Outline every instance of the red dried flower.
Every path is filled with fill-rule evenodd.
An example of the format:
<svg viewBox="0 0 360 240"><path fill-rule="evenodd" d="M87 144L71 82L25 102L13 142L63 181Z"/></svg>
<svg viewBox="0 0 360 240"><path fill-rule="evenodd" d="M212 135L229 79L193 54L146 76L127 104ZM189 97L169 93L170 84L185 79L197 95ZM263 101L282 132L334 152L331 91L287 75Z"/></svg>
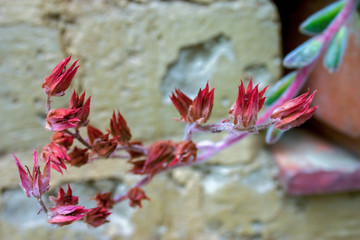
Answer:
<svg viewBox="0 0 360 240"><path fill-rule="evenodd" d="M43 170L43 176L41 173L40 168L38 164L38 159L36 151L36 149L34 149L33 156L33 169L32 173L31 175L30 170L26 167L26 171L24 168L21 164L17 157L13 154L14 159L18 168L19 173L21 182L20 185L23 189L27 196L27 197L31 197L31 195L37 198L38 198L49 189L50 175L50 161L46 161L46 163Z"/></svg>
<svg viewBox="0 0 360 240"><path fill-rule="evenodd" d="M105 208L110 209L112 208L114 204L114 200L111 192L107 192L105 193L97 193L95 197L91 197L90 199L92 200L96 200L98 205L96 206Z"/></svg>
<svg viewBox="0 0 360 240"><path fill-rule="evenodd" d="M108 209L101 207L91 208L90 210L86 215L85 222L93 227L98 227L103 224L109 222L106 218L111 214Z"/></svg>
<svg viewBox="0 0 360 240"><path fill-rule="evenodd" d="M51 169L52 168L62 174L63 173L61 168L62 168L66 170L67 169L65 164L64 161L70 161L70 157L68 156L66 148L63 146L58 145L52 142L43 147L41 153L41 159L46 162L50 160L51 165Z"/></svg>
<svg viewBox="0 0 360 240"><path fill-rule="evenodd" d="M89 125L87 127L87 131L89 139L90 144L93 148L92 149L93 153L96 154L101 157L105 157L106 158L110 156L110 154L114 152L116 148L117 144L116 140L114 139L109 139L109 132L108 134L104 134L98 129Z"/></svg>
<svg viewBox="0 0 360 240"><path fill-rule="evenodd" d="M241 84L238 89L238 95L236 100L232 106L229 111L229 120L235 125L242 129L250 127L256 124L257 119L257 115L260 110L263 106L265 101L265 97L263 96L267 88L266 86L260 93L258 90L258 84L253 88L252 78L251 78L246 91L242 80Z"/></svg>
<svg viewBox="0 0 360 240"><path fill-rule="evenodd" d="M138 175L146 174L148 173L144 171L144 167L145 165L146 159L142 159L138 160L130 159L128 162L132 164L133 164L133 166L131 170L129 171L132 172L134 174L140 174Z"/></svg>
<svg viewBox="0 0 360 240"><path fill-rule="evenodd" d="M57 132L53 134L51 138L51 141L59 145L63 146L68 149L73 143L74 137L67 133L63 132Z"/></svg>
<svg viewBox="0 0 360 240"><path fill-rule="evenodd" d="M78 203L78 197L72 195L72 188L71 190L69 183L67 193L65 193L64 189L60 187L58 191L57 199L56 197L50 196L49 198L55 205L56 206L62 206L73 205L77 205Z"/></svg>
<svg viewBox="0 0 360 240"><path fill-rule="evenodd" d="M65 206L59 206L52 208L50 208L48 214L50 218L48 221L49 223L59 225L57 226L62 226L70 224L76 221L80 220L85 217L87 213L91 211L90 209L85 209L84 207L75 205L67 205Z"/></svg>
<svg viewBox="0 0 360 240"><path fill-rule="evenodd" d="M78 118L78 114L80 110L81 109L67 109L61 108L59 109L51 109L48 113L46 120L46 124L45 128L50 131L62 131L70 128L74 128L78 126L79 122L81 122L82 121Z"/></svg>
<svg viewBox="0 0 360 240"><path fill-rule="evenodd" d="M114 110L112 117L112 118L110 121L110 131L113 137L121 144L125 144L131 139L131 135L130 130L127 125L126 121L122 115L121 114L119 110L118 109L117 117Z"/></svg>
<svg viewBox="0 0 360 240"><path fill-rule="evenodd" d="M79 110L76 115L76 119L77 117L80 121L77 123L77 127L85 126L89 123L88 118L90 111L90 105L91 97L88 98L84 104L85 96L85 92L79 97L76 93L75 91L74 91L71 98L69 102L69 109L73 109L74 110L79 109Z"/></svg>
<svg viewBox="0 0 360 240"><path fill-rule="evenodd" d="M70 68L66 70L66 66L70 60L71 56L69 57L64 59L57 65L49 76L45 77L42 85L42 89L43 87L45 92L48 96L60 96L64 95L65 92L69 86L76 73L79 66L74 67L77 64L78 60L73 63Z"/></svg>
<svg viewBox="0 0 360 240"><path fill-rule="evenodd" d="M180 114L180 120L187 123L191 123L195 122L199 124L205 123L209 119L213 107L214 95L214 87L209 93L209 87L208 82L203 90L200 89L197 95L193 101L178 89L175 89L175 93L173 92L171 97L170 95L171 100L176 108Z"/></svg>
<svg viewBox="0 0 360 240"><path fill-rule="evenodd" d="M134 159L141 157L145 156L143 151L137 151L134 149L131 148L134 147L142 147L143 145L144 144L140 141L129 141L128 144L128 146L130 150L127 150L128 154L129 152L130 157L129 162L130 162Z"/></svg>
<svg viewBox="0 0 360 240"><path fill-rule="evenodd" d="M140 206L138 207L142 208L142 204L141 201L144 200L150 200L142 189L138 187L136 187L129 189L129 191L127 193L127 198L128 198L130 202L129 203L130 206L133 207Z"/></svg>
<svg viewBox="0 0 360 240"><path fill-rule="evenodd" d="M285 131L291 128L299 126L309 119L314 113L318 106L310 108L309 107L313 99L314 95L317 92L315 91L308 97L309 89L308 92L286 102L274 110L271 118L275 119L279 119L279 121L276 125L275 128Z"/></svg>
<svg viewBox="0 0 360 240"><path fill-rule="evenodd" d="M70 158L69 164L72 166L80 167L81 166L87 163L88 163L89 157L89 153L87 153L88 149L82 149L75 147L73 149L68 155Z"/></svg>
<svg viewBox="0 0 360 240"><path fill-rule="evenodd" d="M174 152L175 157L173 161L170 163L170 167L171 166L179 162L188 163L186 162L193 161L193 163L196 159L197 155L197 148L195 143L191 140L185 140L187 141L180 142L177 146Z"/></svg>
<svg viewBox="0 0 360 240"><path fill-rule="evenodd" d="M132 161L128 161L134 165L132 170L129 170L136 174L148 174L153 175L160 170L164 169L168 167L170 162L175 158L174 151L176 147L175 143L169 140L165 141L166 140L161 140L156 142L149 146L148 151L148 155L146 160L140 159L142 160Z"/></svg>

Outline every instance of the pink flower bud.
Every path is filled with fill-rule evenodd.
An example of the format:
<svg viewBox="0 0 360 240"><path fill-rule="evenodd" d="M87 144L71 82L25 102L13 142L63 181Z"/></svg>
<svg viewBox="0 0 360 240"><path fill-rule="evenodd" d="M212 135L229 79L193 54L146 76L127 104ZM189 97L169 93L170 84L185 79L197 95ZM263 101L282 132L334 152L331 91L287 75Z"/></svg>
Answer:
<svg viewBox="0 0 360 240"><path fill-rule="evenodd" d="M191 123L195 122L201 124L205 123L209 118L211 114L213 106L214 98L214 87L209 93L209 87L208 82L203 90L200 89L197 95L193 101L178 89L175 89L175 93L172 93L171 100L176 108L180 114L180 120L187 123Z"/></svg>
<svg viewBox="0 0 360 240"><path fill-rule="evenodd" d="M56 197L50 196L49 198L55 205L56 206L76 205L78 204L78 197L72 195L72 188L71 190L69 183L67 193L65 193L64 189L60 187L58 191L57 199Z"/></svg>
<svg viewBox="0 0 360 240"><path fill-rule="evenodd" d="M100 226L105 223L109 222L106 218L111 214L108 209L101 207L96 207L88 210L90 210L87 214L86 212L86 216L84 220L85 222L95 228Z"/></svg>
<svg viewBox="0 0 360 240"><path fill-rule="evenodd" d="M258 92L258 84L253 88L252 78L251 78L246 91L244 85L242 81L238 89L238 95L236 100L229 111L229 121L241 129L250 127L256 124L257 119L257 115L260 110L264 104L265 100L264 94L267 88L266 86L262 91Z"/></svg>
<svg viewBox="0 0 360 240"><path fill-rule="evenodd" d="M121 144L126 144L131 139L131 135L129 127L127 125L126 121L119 111L118 110L117 117L114 110L112 117L112 118L110 121L110 131L113 137Z"/></svg>
<svg viewBox="0 0 360 240"><path fill-rule="evenodd" d="M127 198L130 200L129 204L131 207L135 207L138 206L141 208L142 208L142 204L141 201L144 200L149 200L151 199L147 197L145 193L142 189L138 187L130 188L127 194Z"/></svg>
<svg viewBox="0 0 360 240"><path fill-rule="evenodd" d="M53 109L48 112L48 115L46 119L46 124L45 128L50 131L62 131L70 128L74 128L78 126L78 124L81 120L77 117L78 112L79 113L80 109L67 109L61 108L59 109Z"/></svg>
<svg viewBox="0 0 360 240"><path fill-rule="evenodd" d="M91 211L90 209L85 209L84 207L75 205L67 205L65 206L57 206L53 208L50 208L48 214L50 218L48 221L49 223L54 224L61 226L68 225L76 221L78 221L82 219L87 215L85 214Z"/></svg>
<svg viewBox="0 0 360 240"><path fill-rule="evenodd" d="M314 113L318 106L310 108L309 107L313 99L314 95L317 92L315 91L308 97L309 89L308 92L303 94L296 98L290 100L285 103L274 110L271 118L278 119L278 123L274 127L284 131L285 131L291 128L299 126L309 119Z"/></svg>
<svg viewBox="0 0 360 240"><path fill-rule="evenodd" d="M52 142L44 146L41 152L41 159L46 162L50 161L51 165L51 169L52 168L62 174L62 169L67 169L65 163L63 162L67 162L71 160L67 153L67 149L63 146L58 145Z"/></svg>
<svg viewBox="0 0 360 240"><path fill-rule="evenodd" d="M65 92L71 83L71 82L75 75L79 66L74 67L77 64L78 60L73 63L70 67L70 68L66 70L66 66L70 60L71 56L69 57L64 59L57 65L49 76L45 77L42 85L42 89L43 87L45 92L48 96L61 96L65 94Z"/></svg>
<svg viewBox="0 0 360 240"><path fill-rule="evenodd" d="M30 169L25 170L15 155L13 154L19 173L21 182L20 185L23 189L28 197L34 196L34 197L38 198L49 189L50 175L50 161L46 161L46 163L43 170L43 174L41 174L40 168L38 164L38 159L37 154L35 149L34 148L33 157L33 170L32 175L29 170Z"/></svg>

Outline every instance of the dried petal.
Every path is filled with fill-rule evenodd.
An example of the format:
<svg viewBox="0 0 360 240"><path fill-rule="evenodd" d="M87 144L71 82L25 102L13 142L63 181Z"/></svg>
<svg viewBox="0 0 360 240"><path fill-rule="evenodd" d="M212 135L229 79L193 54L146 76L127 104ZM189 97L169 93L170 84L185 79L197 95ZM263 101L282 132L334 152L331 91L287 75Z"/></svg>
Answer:
<svg viewBox="0 0 360 240"><path fill-rule="evenodd" d="M86 215L85 222L93 227L98 227L103 224L109 222L106 218L111 214L108 209L101 207L91 208L90 210Z"/></svg>
<svg viewBox="0 0 360 240"><path fill-rule="evenodd" d="M189 140L185 140L187 141L180 142L177 146L175 151L174 152L175 157L173 161L170 163L170 167L171 166L179 162L186 163L190 161L195 161L197 156L197 149L196 145L193 141Z"/></svg>
<svg viewBox="0 0 360 240"><path fill-rule="evenodd" d="M59 206L52 208L50 208L48 214L50 218L48 221L49 223L59 225L57 226L62 226L67 225L82 219L87 215L85 214L91 211L90 209L85 209L84 207L75 205L67 205L65 206Z"/></svg>
<svg viewBox="0 0 360 240"><path fill-rule="evenodd" d="M46 162L50 160L51 165L51 169L52 168L62 174L62 169L67 169L65 164L64 161L68 162L70 161L70 157L68 156L66 148L63 146L58 145L52 142L51 143L44 146L41 152L41 159Z"/></svg>
<svg viewBox="0 0 360 240"><path fill-rule="evenodd" d="M32 175L29 170L30 169L25 170L15 155L13 154L15 162L18 168L19 173L21 182L20 185L21 186L28 197L34 196L34 197L38 198L49 189L50 175L50 162L48 161L47 160L43 170L43 174L41 174L40 168L38 164L38 160L36 151L34 148L33 157L33 168Z"/></svg>
<svg viewBox="0 0 360 240"><path fill-rule="evenodd" d="M278 121L275 127L281 130L286 131L294 127L298 126L302 124L310 118L314 113L318 106L310 108L309 107L313 99L314 95L316 91L315 91L308 97L309 91L307 93L303 94L296 98L288 101L274 110L271 118L278 119Z"/></svg>
<svg viewBox="0 0 360 240"><path fill-rule="evenodd" d="M199 90L197 97L194 99L188 111L187 122L196 122L200 124L202 124L206 122L209 118L211 114L213 106L214 96L214 87L209 93L209 86L207 81L206 87L202 90Z"/></svg>
<svg viewBox="0 0 360 240"><path fill-rule="evenodd" d="M70 128L74 128L78 126L78 124L81 120L77 117L78 112L79 113L80 109L65 109L61 108L59 109L51 109L48 113L48 115L46 119L46 126L45 128L50 131L62 131Z"/></svg>
<svg viewBox="0 0 360 240"><path fill-rule="evenodd" d="M64 189L60 187L58 191L57 199L56 197L50 196L49 198L55 205L56 206L62 206L73 205L77 205L78 203L78 197L72 195L72 188L71 190L69 183L67 193L65 193Z"/></svg>
<svg viewBox="0 0 360 240"><path fill-rule="evenodd" d="M96 200L98 205L96 206L105 208L110 209L113 207L114 203L115 203L111 192L108 192L104 193L97 193L95 197L89 198L92 200Z"/></svg>
<svg viewBox="0 0 360 240"><path fill-rule="evenodd" d="M121 114L119 110L116 116L115 111L113 113L112 118L110 121L110 131L113 137L121 144L126 144L131 139L131 135L129 127L127 125L126 121L122 115Z"/></svg>
<svg viewBox="0 0 360 240"><path fill-rule="evenodd" d="M90 144L92 147L92 154L96 154L100 157L104 157L106 158L110 156L115 150L117 145L116 139L109 139L109 132L108 134L104 134L98 129L89 125L88 124L87 129Z"/></svg>
<svg viewBox="0 0 360 240"><path fill-rule="evenodd" d="M146 160L144 164L143 171L144 173L153 174L162 169L167 168L169 164L174 158L175 157L174 152L176 146L174 142L170 141L161 140L156 142L149 146L148 150L149 152Z"/></svg>
<svg viewBox="0 0 360 240"><path fill-rule="evenodd" d="M209 93L209 86L207 81L206 87L202 90L200 89L197 96L192 100L179 90L175 88L175 93L173 92L171 97L170 95L171 100L176 108L180 114L180 120L189 123L198 122L196 123L202 124L206 122L209 118L211 114L213 106L214 96L214 88Z"/></svg>
<svg viewBox="0 0 360 240"><path fill-rule="evenodd" d="M133 207L140 206L138 207L142 208L142 204L141 201L144 200L150 200L142 189L138 187L130 188L127 194L127 198L128 198L130 202L129 203L130 206Z"/></svg>
<svg viewBox="0 0 360 240"><path fill-rule="evenodd" d="M74 137L67 133L63 132L57 132L51 136L51 141L59 145L66 147L68 149L73 143Z"/></svg>
<svg viewBox="0 0 360 240"><path fill-rule="evenodd" d="M192 102L192 100L188 97L181 91L179 89L175 89L175 93L173 92L172 91L172 96L169 97L180 114L180 120L185 121L186 121L187 116L189 108Z"/></svg>
<svg viewBox="0 0 360 240"><path fill-rule="evenodd" d="M71 98L69 102L69 109L73 109L74 110L79 109L76 115L76 119L77 117L80 121L77 123L77 127L86 126L88 123L88 117L90 113L90 105L91 97L88 98L84 104L85 96L85 92L79 97L76 93L75 91L74 91Z"/></svg>
<svg viewBox="0 0 360 240"><path fill-rule="evenodd" d="M77 64L78 60L73 63L70 68L66 70L66 66L69 61L70 61L71 57L72 56L69 57L64 59L57 65L49 76L45 77L43 83L42 88L44 88L45 93L49 96L60 96L64 95L65 92L69 86L76 73L79 66L74 67Z"/></svg>
<svg viewBox="0 0 360 240"><path fill-rule="evenodd" d="M24 191L26 193L27 197L31 197L32 187L32 177L30 173L24 169L17 157L13 154L12 154L14 158L16 164L18 168L19 173L21 182L20 185Z"/></svg>
<svg viewBox="0 0 360 240"><path fill-rule="evenodd" d="M72 166L80 167L81 166L87 163L88 163L89 157L89 153L87 153L88 149L82 149L75 147L73 149L68 155L70 158L69 164Z"/></svg>
<svg viewBox="0 0 360 240"><path fill-rule="evenodd" d="M253 88L252 78L251 78L246 91L244 85L242 81L238 89L238 95L236 100L232 106L229 111L229 119L225 121L230 121L240 129L246 129L256 124L257 119L257 115L260 110L263 106L265 101L265 97L263 96L267 88L266 86L262 91L258 92L258 84Z"/></svg>

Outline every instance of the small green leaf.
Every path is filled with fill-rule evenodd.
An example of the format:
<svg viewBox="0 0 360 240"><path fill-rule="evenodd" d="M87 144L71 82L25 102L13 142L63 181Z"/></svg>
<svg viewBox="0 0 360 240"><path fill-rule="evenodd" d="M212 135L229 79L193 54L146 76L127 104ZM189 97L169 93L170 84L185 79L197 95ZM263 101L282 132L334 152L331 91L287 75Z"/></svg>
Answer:
<svg viewBox="0 0 360 240"><path fill-rule="evenodd" d="M273 86L271 88L266 99L265 104L269 106L270 105L274 103L283 93L289 86L294 80L296 76L297 72L295 71L288 74L281 79Z"/></svg>
<svg viewBox="0 0 360 240"><path fill-rule="evenodd" d="M298 68L303 67L309 64L313 61L318 57L323 44L323 42L321 38L319 38L315 37L308 40L299 46L291 52L285 57L283 61L283 65L289 68Z"/></svg>
<svg viewBox="0 0 360 240"><path fill-rule="evenodd" d="M347 36L348 36L347 32L348 32L346 27L342 26L333 38L329 46L323 61L324 66L332 73L336 71L341 64L342 59L346 48L347 42Z"/></svg>
<svg viewBox="0 0 360 240"><path fill-rule="evenodd" d="M266 138L265 139L267 144L272 144L278 141L281 137L284 132L285 131L280 130L276 128L273 127L275 126L270 126L272 127L269 127L266 134Z"/></svg>
<svg viewBox="0 0 360 240"><path fill-rule="evenodd" d="M345 1L341 0L343 1L338 1L331 4L319 11L312 15L300 25L299 29L302 33L310 35L314 35L319 34L324 31L331 22L337 15L345 5Z"/></svg>

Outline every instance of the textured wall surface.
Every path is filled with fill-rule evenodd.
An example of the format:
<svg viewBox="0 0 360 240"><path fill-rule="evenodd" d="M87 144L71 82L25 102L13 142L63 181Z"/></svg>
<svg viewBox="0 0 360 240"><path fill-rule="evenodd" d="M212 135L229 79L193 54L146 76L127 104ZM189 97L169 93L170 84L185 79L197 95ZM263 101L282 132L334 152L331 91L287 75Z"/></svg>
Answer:
<svg viewBox="0 0 360 240"><path fill-rule="evenodd" d="M182 89L188 94L193 96L209 79L211 87L216 87L216 104L213 116L214 120L225 114L235 98L236 87L240 78L247 79L252 74L263 86L279 78L279 27L274 7L267 1L228 1L204 5L180 1L150 1L142 3L106 1L1 1L0 10L0 76L1 86L0 99L6 103L0 106L0 117L2 137L0 141L0 152L4 152L32 148L33 141L44 143L49 137L42 129L44 116L44 95L39 87L43 77L47 75L59 60L68 55L79 58L81 67L73 85L79 90L86 89L88 95L93 96L92 113L93 124L102 128L107 127L109 118L113 109L120 108L133 130L133 135L148 139L180 133L178 123L170 120L178 114L171 105L168 96L175 86Z"/></svg>
<svg viewBox="0 0 360 240"><path fill-rule="evenodd" d="M280 26L275 8L269 0L241 0L225 1L203 0L186 1L66 0L1 0L0 5L0 102L0 239L167 239L171 240L190 239L254 239L299 240L360 239L358 214L360 206L360 200L357 194L299 198L291 198L284 196L275 179L277 171L270 153L263 147L262 136L258 135L248 138L215 157L206 165L186 168L159 175L145 189L151 198L141 210L129 208L127 202L117 205L110 218L111 222L96 229L90 229L81 223L61 228L54 228L46 223L46 217L36 215L37 207L35 199L28 199L18 186L19 177L9 152L15 152L24 164L30 165L31 148L40 147L48 141L50 134L42 129L45 117L44 96L40 87L43 79L61 59L69 55L80 59L81 66L72 86L79 90L87 89L87 95L92 95L91 116L94 125L100 128L107 127L109 118L113 109L119 108L127 120L132 130L134 138L149 141L160 137L181 136L182 124L169 120L177 115L167 98L171 90L176 86L192 96L209 80L211 88L216 86L213 122L225 114L235 98L236 86L241 78L248 80L251 75L264 86L280 78ZM86 203L88 198L98 191L112 191L118 194L138 179L126 173L129 167L125 162L114 159L95 162L82 168L71 168L63 176L53 173L51 186L64 186L71 180L74 195L80 196L81 206L94 207L93 201ZM58 101L57 106L66 106L66 97Z"/></svg>

